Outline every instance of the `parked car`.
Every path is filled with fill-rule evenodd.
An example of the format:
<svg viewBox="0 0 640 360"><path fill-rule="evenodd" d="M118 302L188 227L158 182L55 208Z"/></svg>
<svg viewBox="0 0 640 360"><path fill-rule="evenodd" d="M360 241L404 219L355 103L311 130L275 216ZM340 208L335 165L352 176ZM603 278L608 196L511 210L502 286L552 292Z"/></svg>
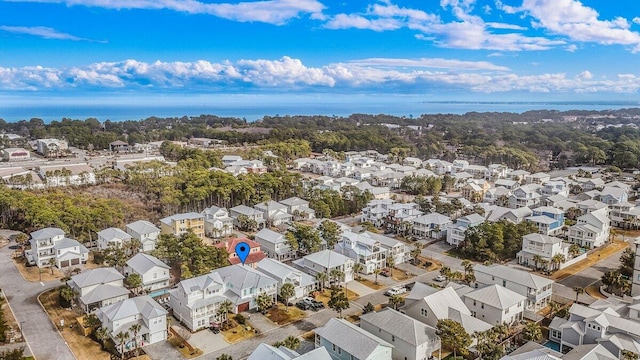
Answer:
<svg viewBox="0 0 640 360"><path fill-rule="evenodd" d="M295 305L302 310L307 310L311 308L311 304L308 302L301 300L302 301L298 301Z"/></svg>
<svg viewBox="0 0 640 360"><path fill-rule="evenodd" d="M387 277L389 277L393 274L392 273L390 268L383 268L380 273L380 275Z"/></svg>
<svg viewBox="0 0 640 360"><path fill-rule="evenodd" d="M405 287L401 286L397 286L389 289L384 293L384 295L389 296L397 295L401 294L406 293L407 289Z"/></svg>
<svg viewBox="0 0 640 360"><path fill-rule="evenodd" d="M325 306L322 303L322 307L316 303L318 302L313 299L309 298L304 298L302 299L295 305L301 309L306 310L312 309L310 310L317 311Z"/></svg>
<svg viewBox="0 0 640 360"><path fill-rule="evenodd" d="M446 281L446 277L445 276L441 274L442 275L438 275L434 280L440 282Z"/></svg>
<svg viewBox="0 0 640 360"><path fill-rule="evenodd" d="M319 309L323 309L325 306L323 302L316 300L310 297L304 297L302 300L309 302L313 306Z"/></svg>
<svg viewBox="0 0 640 360"><path fill-rule="evenodd" d="M404 285L405 289L408 289L406 290L411 291L415 285L415 282L410 282L412 283L408 283Z"/></svg>

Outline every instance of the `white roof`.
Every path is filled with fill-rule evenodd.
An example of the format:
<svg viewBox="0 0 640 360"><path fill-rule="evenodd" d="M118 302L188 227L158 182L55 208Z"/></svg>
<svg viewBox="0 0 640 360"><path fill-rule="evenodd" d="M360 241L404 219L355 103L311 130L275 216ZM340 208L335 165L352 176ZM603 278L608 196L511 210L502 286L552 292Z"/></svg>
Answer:
<svg viewBox="0 0 640 360"><path fill-rule="evenodd" d="M267 228L262 228L255 236L256 241L259 239L271 243L275 244L282 243L286 243L287 241L284 235L284 234L279 233L274 231Z"/></svg>
<svg viewBox="0 0 640 360"><path fill-rule="evenodd" d="M343 265L348 262L353 262L350 258L334 251L330 250L325 250L310 254L304 257L305 260L318 264L326 268L332 268Z"/></svg>
<svg viewBox="0 0 640 360"><path fill-rule="evenodd" d="M139 314L145 319L149 319L161 316L168 315L167 311L148 295L145 295L132 298L110 305L101 308L97 310L96 315L103 323L106 319L110 322L129 318Z"/></svg>
<svg viewBox="0 0 640 360"><path fill-rule="evenodd" d="M533 241L546 244L554 244L561 243L562 239L555 237L545 235L536 233L526 235L522 237L525 240Z"/></svg>
<svg viewBox="0 0 640 360"><path fill-rule="evenodd" d="M98 268L86 271L76 275L72 276L71 281L76 284L80 288L82 288L95 285L102 284L124 279L124 276L117 271L113 268L107 267L109 268Z"/></svg>
<svg viewBox="0 0 640 360"><path fill-rule="evenodd" d="M139 220L132 223L126 225L127 228L141 235L155 233L161 231L157 227L148 221L144 220Z"/></svg>
<svg viewBox="0 0 640 360"><path fill-rule="evenodd" d="M549 286L555 282L530 272L512 268L498 264L494 264L490 266L486 266L481 264L477 264L473 267L475 272L485 273L493 276L502 279L528 287L536 290L541 289L546 286Z"/></svg>
<svg viewBox="0 0 640 360"><path fill-rule="evenodd" d="M414 346L418 346L437 338L436 329L408 316L390 308L387 308L379 312L372 312L361 315L360 320L383 329L388 332Z"/></svg>
<svg viewBox="0 0 640 360"><path fill-rule="evenodd" d="M513 306L526 300L524 296L504 287L495 284L475 290L466 294L465 297L469 298L499 309L504 310Z"/></svg>
<svg viewBox="0 0 640 360"><path fill-rule="evenodd" d="M122 230L121 229L112 227L98 232L98 235L103 238L107 240L117 239L120 240L126 241L131 239L131 236Z"/></svg>
<svg viewBox="0 0 640 360"><path fill-rule="evenodd" d="M430 213L421 216L415 219L414 218L414 222L421 224L434 224L443 226L451 222L450 218L444 215L437 213Z"/></svg>
<svg viewBox="0 0 640 360"><path fill-rule="evenodd" d="M142 253L138 253L127 261L125 264L139 274L144 274L155 267L159 267L165 269L170 269L169 266L153 256Z"/></svg>
<svg viewBox="0 0 640 360"><path fill-rule="evenodd" d="M56 236L65 235L65 233L62 229L50 227L49 227L31 233L30 235L32 239L38 240L43 239L49 239Z"/></svg>

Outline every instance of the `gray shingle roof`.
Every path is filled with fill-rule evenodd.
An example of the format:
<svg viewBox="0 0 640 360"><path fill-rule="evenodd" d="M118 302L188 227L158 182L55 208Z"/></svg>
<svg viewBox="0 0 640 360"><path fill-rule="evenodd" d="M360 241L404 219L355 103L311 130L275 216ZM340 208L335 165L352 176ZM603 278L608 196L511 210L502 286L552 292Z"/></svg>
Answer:
<svg viewBox="0 0 640 360"><path fill-rule="evenodd" d="M165 269L170 269L169 266L153 256L142 253L138 253L127 261L126 265L133 269L136 273L140 274L144 274L156 266Z"/></svg>
<svg viewBox="0 0 640 360"><path fill-rule="evenodd" d="M502 310L510 308L520 302L523 302L527 299L522 295L496 284L475 290L466 294L465 297L469 298Z"/></svg>
<svg viewBox="0 0 640 360"><path fill-rule="evenodd" d="M113 228L108 228L98 232L98 235L105 239L109 240L113 239L117 239L121 240L126 241L131 239L131 236L122 230L121 229L112 227Z"/></svg>
<svg viewBox="0 0 640 360"><path fill-rule="evenodd" d="M113 268L95 268L97 269L88 270L79 274L73 276L70 280L74 283L80 288L101 284L124 279L124 276L117 271Z"/></svg>
<svg viewBox="0 0 640 360"><path fill-rule="evenodd" d="M379 328L381 328L399 338L415 346L421 345L437 338L436 329L408 316L390 308L387 308L379 312L372 312L365 314L360 317L361 320Z"/></svg>
<svg viewBox="0 0 640 360"><path fill-rule="evenodd" d="M275 244L287 242L284 235L280 233L274 231L267 228L262 228L255 236L256 240L259 239L263 240L267 242Z"/></svg>
<svg viewBox="0 0 640 360"><path fill-rule="evenodd" d="M65 238L55 243L54 248L56 250L60 250L69 248L78 247L80 252L83 253L88 252L88 251L85 246L81 244L76 240L68 238Z"/></svg>
<svg viewBox="0 0 640 360"><path fill-rule="evenodd" d="M315 330L316 334L344 350L358 359L367 359L379 346L383 346L391 348L394 346L343 319L331 318L325 326Z"/></svg>
<svg viewBox="0 0 640 360"><path fill-rule="evenodd" d="M148 319L168 314L167 311L148 295L143 295L145 296L134 297L118 303L106 306L98 310L96 314L100 320L107 319L110 321L115 321L127 318L139 314Z"/></svg>
<svg viewBox="0 0 640 360"><path fill-rule="evenodd" d="M495 264L488 266L477 264L474 267L474 271L484 273L515 283L538 290L555 282L532 273L512 268L503 265Z"/></svg>
<svg viewBox="0 0 640 360"><path fill-rule="evenodd" d="M350 258L339 253L335 252L331 250L325 250L318 252L305 256L304 259L320 265L327 268L331 268L343 265L347 262L353 262Z"/></svg>
<svg viewBox="0 0 640 360"><path fill-rule="evenodd" d="M117 297L123 296L129 294L129 290L123 287L110 285L99 285L79 299L85 304L91 304L99 302Z"/></svg>
<svg viewBox="0 0 640 360"><path fill-rule="evenodd" d="M306 286L311 285L315 283L315 278L307 274L288 265L273 259L266 258L261 260L257 264L257 270L279 281L283 281L292 275L296 276L300 276L301 282L301 286Z"/></svg>
<svg viewBox="0 0 640 360"><path fill-rule="evenodd" d="M229 266L217 269L212 272L218 274L225 284L230 283L234 286L226 292L230 291L238 295L242 294L242 289L253 288L259 289L269 285L277 284L276 280L250 267L239 264Z"/></svg>
<svg viewBox="0 0 640 360"><path fill-rule="evenodd" d="M127 228L139 234L149 234L159 232L161 230L151 223L145 220L140 220L126 225Z"/></svg>

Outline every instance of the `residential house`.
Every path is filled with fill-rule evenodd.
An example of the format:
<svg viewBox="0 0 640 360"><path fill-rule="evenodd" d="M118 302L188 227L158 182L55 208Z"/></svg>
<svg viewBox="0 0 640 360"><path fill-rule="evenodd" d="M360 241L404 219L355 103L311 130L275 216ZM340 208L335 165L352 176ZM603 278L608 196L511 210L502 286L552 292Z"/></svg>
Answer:
<svg viewBox="0 0 640 360"><path fill-rule="evenodd" d="M507 288L494 284L467 293L463 296L465 304L471 312L472 316L491 324L505 324L510 325L523 319L523 312L526 301L526 297Z"/></svg>
<svg viewBox="0 0 640 360"><path fill-rule="evenodd" d="M608 217L607 209L601 209L581 216L577 218L577 223L569 228L568 241L582 246L580 247L592 248L602 246L608 241L610 233L610 221Z"/></svg>
<svg viewBox="0 0 640 360"><path fill-rule="evenodd" d="M548 181L543 184L543 188L541 190L541 194L545 196L549 196L560 195L567 197L569 196L570 190L566 182L562 181Z"/></svg>
<svg viewBox="0 0 640 360"><path fill-rule="evenodd" d="M526 218L526 221L530 222L538 227L538 233L545 235L555 235L561 232L564 225L564 210L552 207L543 206L533 209L533 215Z"/></svg>
<svg viewBox="0 0 640 360"><path fill-rule="evenodd" d="M439 175L443 175L452 172L452 163L451 163L447 161L436 159L428 159L425 163L429 165L428 166L423 163L423 167L428 168L435 173Z"/></svg>
<svg viewBox="0 0 640 360"><path fill-rule="evenodd" d="M258 346L246 360L333 360L327 350L323 347L317 348L303 355L301 355L295 351L283 346L277 348L273 346L264 343L258 344Z"/></svg>
<svg viewBox="0 0 640 360"><path fill-rule="evenodd" d="M528 207L524 207L513 209L497 206L489 206L485 208L485 214L487 221L494 222L505 220L513 223L518 224L526 220L525 219L533 214L532 210Z"/></svg>
<svg viewBox="0 0 640 360"><path fill-rule="evenodd" d="M66 238L63 230L58 228L44 228L30 234L30 241L31 249L25 251L25 255L30 263L39 267L45 267L54 265L59 268L86 263L88 256L88 250L81 244L75 240Z"/></svg>
<svg viewBox="0 0 640 360"><path fill-rule="evenodd" d="M363 234L373 239L379 243L381 248L386 251L386 255L388 259L393 258L395 266L396 265L406 262L410 257L410 250L404 242L395 239L384 235L368 231L366 231Z"/></svg>
<svg viewBox="0 0 640 360"><path fill-rule="evenodd" d="M314 277L290 266L273 259L266 258L259 261L256 265L256 270L268 276L273 279L277 280L278 284L278 288L282 288L282 284L289 283L294 286L295 292L294 298L297 299L308 295L315 290L316 281Z"/></svg>
<svg viewBox="0 0 640 360"><path fill-rule="evenodd" d="M483 202L491 204L495 204L501 206L508 206L508 200L512 193L513 192L505 187L499 186L499 187L488 189L484 194L483 198Z"/></svg>
<svg viewBox="0 0 640 360"><path fill-rule="evenodd" d="M371 312L364 314L360 317L360 327L370 333L393 345L392 354L392 360L427 360L435 353L440 360L441 356L441 342L439 337L436 333L436 329L397 311L390 308L377 312Z"/></svg>
<svg viewBox="0 0 640 360"><path fill-rule="evenodd" d="M579 346L570 351L565 354L556 351L539 343L529 342L507 355L499 359L502 360L582 360L617 360L618 358L601 345L597 344Z"/></svg>
<svg viewBox="0 0 640 360"><path fill-rule="evenodd" d="M135 346L142 347L167 340L167 311L149 296L140 296L102 307L96 311L96 317L100 320L102 328L107 329L110 337L117 345L119 341L116 335L127 332L131 335L124 345L125 350L132 350ZM132 325L140 325L139 331L135 335L131 329Z"/></svg>
<svg viewBox="0 0 640 360"><path fill-rule="evenodd" d="M520 185L517 181L513 180L503 179L499 179L495 181L494 185L496 188L499 187L503 187L510 190L513 190L520 186Z"/></svg>
<svg viewBox="0 0 640 360"><path fill-rule="evenodd" d="M507 172L506 177L507 179L516 181L521 184L525 183L525 178L530 175L530 172L523 170L513 170L515 171Z"/></svg>
<svg viewBox="0 0 640 360"><path fill-rule="evenodd" d="M97 246L99 250L105 250L111 246L116 247L122 247L124 243L130 242L133 237L121 229L112 227L103 230L97 233L98 238L97 241Z"/></svg>
<svg viewBox="0 0 640 360"><path fill-rule="evenodd" d="M540 173L536 173L525 176L525 180L527 184L536 184L541 185L549 181L550 179L550 175L545 173L539 172Z"/></svg>
<svg viewBox="0 0 640 360"><path fill-rule="evenodd" d="M259 243L245 238L231 238L233 239L228 239L214 245L216 247L225 249L228 254L228 258L229 262L233 265L242 263L242 262L236 252L236 248L239 243L243 243L247 244L250 248L249 253L243 264L250 267L255 269L258 262L266 257L266 253L262 252L261 247Z"/></svg>
<svg viewBox="0 0 640 360"><path fill-rule="evenodd" d="M467 333L472 334L476 332L482 332L491 329L492 325L482 320L472 316L472 313L452 287L447 287L441 290L433 289L426 289L428 285L420 286L417 283L405 300L405 304L399 310L410 317L426 324L432 327L436 326L438 321L444 319L450 319L459 322L463 327Z"/></svg>
<svg viewBox="0 0 640 360"><path fill-rule="evenodd" d="M241 156L235 155L225 155L222 157L222 161L225 167L230 165L235 162L243 160Z"/></svg>
<svg viewBox="0 0 640 360"><path fill-rule="evenodd" d="M363 267L362 273L371 274L377 269L381 269L387 266L386 258L387 254L386 250L381 247L379 242L375 240L365 233L355 233L348 231L342 233L342 239L335 244L334 250L339 253L347 256L354 260L355 263L360 263Z"/></svg>
<svg viewBox="0 0 640 360"><path fill-rule="evenodd" d="M422 164L422 160L418 158L414 157L407 157L403 159L403 165L410 166L417 168L421 166Z"/></svg>
<svg viewBox="0 0 640 360"><path fill-rule="evenodd" d="M204 217L204 225L205 235L212 238L219 238L229 236L233 233L233 219L229 215L228 211L224 208L212 206L207 208L201 213Z"/></svg>
<svg viewBox="0 0 640 360"><path fill-rule="evenodd" d="M455 173L464 172L469 165L469 162L465 160L454 160L452 164L452 168L451 170L452 174Z"/></svg>
<svg viewBox="0 0 640 360"><path fill-rule="evenodd" d="M412 230L413 234L419 237L426 238L428 237L438 239L446 236L447 226L452 223L451 219L447 216L437 213L430 213L420 216L413 220L413 225Z"/></svg>
<svg viewBox="0 0 640 360"><path fill-rule="evenodd" d="M582 183L582 187L583 191L599 190L605 187L605 183L603 179L598 177L599 178L591 178Z"/></svg>
<svg viewBox="0 0 640 360"><path fill-rule="evenodd" d="M369 202L362 210L362 214L361 219L362 222L368 222L372 223L375 227L382 227L387 221L387 217L389 214L390 208L395 202L394 200L386 199L374 199Z"/></svg>
<svg viewBox="0 0 640 360"><path fill-rule="evenodd" d="M213 324L219 323L225 320L225 314L219 314L218 309L221 303L228 299L223 295L227 291L225 283L218 273L213 272L200 276L183 280L174 288L169 291L170 295L170 306L173 311L173 315L190 330L194 331L211 326Z"/></svg>
<svg viewBox="0 0 640 360"><path fill-rule="evenodd" d="M91 312L96 309L128 299L130 292L124 287L123 282L124 276L113 268L95 268L70 277L72 278L66 283L76 294L80 307L87 313Z"/></svg>
<svg viewBox="0 0 640 360"><path fill-rule="evenodd" d="M230 217L233 219L233 225L239 228L243 226L242 225L239 220L243 215L250 221L255 221L257 228L260 229L264 227L266 222L262 211L243 205L239 205L230 209L229 210Z"/></svg>
<svg viewBox="0 0 640 360"><path fill-rule="evenodd" d="M522 250L516 256L519 264L536 268L542 268L548 270L561 269L569 265L568 260L570 259L569 252L570 244L563 242L560 238L535 233L523 236ZM553 262L556 256L562 256L564 261L557 263ZM536 259L544 260L541 263L536 261Z"/></svg>
<svg viewBox="0 0 640 360"><path fill-rule="evenodd" d="M234 312L237 313L250 310L257 309L256 298L259 294L264 293L271 296L275 299L278 291L277 280L270 277L248 266L244 266L240 264L237 264L213 270L212 274L217 273L225 284L225 290L224 295L234 306Z"/></svg>
<svg viewBox="0 0 640 360"><path fill-rule="evenodd" d="M627 202L628 200L628 194L626 190L622 188L618 187L605 187L600 191L600 195L598 196L598 200L608 205L611 205L616 203Z"/></svg>
<svg viewBox="0 0 640 360"><path fill-rule="evenodd" d="M637 229L640 224L640 207L636 207L635 205L628 202L622 202L620 203L616 203L609 206L610 210L609 215L611 222L611 226L613 226L625 229Z"/></svg>
<svg viewBox="0 0 640 360"><path fill-rule="evenodd" d="M588 199L576 203L576 207L581 210L581 211L583 215L595 211L603 209L606 209L605 212L609 213L609 209L608 205L596 200L592 199Z"/></svg>
<svg viewBox="0 0 640 360"><path fill-rule="evenodd" d="M463 198L475 203L483 201L484 194L485 192L483 188L477 184L470 182L472 183L468 183L461 188L461 191Z"/></svg>
<svg viewBox="0 0 640 360"><path fill-rule="evenodd" d="M287 212L292 215L295 221L306 220L310 220L315 218L315 211L309 207L309 202L303 199L296 197L292 197L280 201L280 205L281 204L287 207Z"/></svg>
<svg viewBox="0 0 640 360"><path fill-rule="evenodd" d="M478 264L474 265L474 273L476 277L476 287L496 284L504 287L526 297L525 311L529 311L536 312L547 306L551 298L553 281L530 272L520 270L497 264L489 266Z"/></svg>
<svg viewBox="0 0 640 360"><path fill-rule="evenodd" d="M138 253L127 261L124 268L125 277L131 274L138 274L142 281L142 289L149 292L168 287L170 284L170 267L155 257L144 253Z"/></svg>
<svg viewBox="0 0 640 360"><path fill-rule="evenodd" d="M315 348L324 347L334 360L392 360L392 355L393 345L361 328L343 319L331 318L324 326L314 330L315 334Z"/></svg>
<svg viewBox="0 0 640 360"><path fill-rule="evenodd" d="M292 250L290 245L284 234L276 232L267 228L262 228L255 236L255 240L259 245L268 258L275 259L282 262L293 260L295 256L295 251Z"/></svg>
<svg viewBox="0 0 640 360"><path fill-rule="evenodd" d="M466 232L470 227L476 226L484 222L485 218L479 215L474 213L457 219L455 223L451 223L447 225L447 236L446 241L449 245L458 246L464 241Z"/></svg>
<svg viewBox="0 0 640 360"><path fill-rule="evenodd" d="M342 279L339 279L340 282L348 282L353 280L353 269L354 261L349 257L336 252L332 250L325 250L307 255L301 259L292 261L294 265L306 273L315 277L317 273L324 272L329 276L333 270L341 271L344 274Z"/></svg>
<svg viewBox="0 0 640 360"><path fill-rule="evenodd" d="M150 252L155 250L156 243L160 234L161 230L154 225L148 221L144 220L139 220L132 223L126 225L125 229L127 234L131 236L131 238L140 241L141 245L140 251L145 252Z"/></svg>
<svg viewBox="0 0 640 360"><path fill-rule="evenodd" d="M57 157L65 153L68 149L68 141L62 140L49 138L47 139L38 139L36 143L37 152L42 155L46 157Z"/></svg>
<svg viewBox="0 0 640 360"><path fill-rule="evenodd" d="M609 298L596 301L588 306L576 303L571 306L568 319L555 317L549 326L549 339L560 344L561 350L574 349L581 345L588 344L599 344L605 348L617 358L622 359L622 351L628 351L636 356L640 355L640 301L636 298L630 303L621 301L614 298Z"/></svg>
<svg viewBox="0 0 640 360"><path fill-rule="evenodd" d="M204 215L194 212L182 213L160 219L161 227L161 234L171 234L179 237L180 236L186 233L190 230L196 235L202 239L204 236Z"/></svg>
<svg viewBox="0 0 640 360"><path fill-rule="evenodd" d="M420 216L424 215L424 213L418 209L418 205L415 203L394 203L387 206L386 225L387 229L392 230L397 233L401 233L405 234L410 232L413 222L413 220Z"/></svg>
<svg viewBox="0 0 640 360"><path fill-rule="evenodd" d="M524 185L514 190L509 198L509 207L513 209L524 207L532 208L538 206L541 200L541 196L539 192L542 186L535 184L527 184L529 185Z"/></svg>

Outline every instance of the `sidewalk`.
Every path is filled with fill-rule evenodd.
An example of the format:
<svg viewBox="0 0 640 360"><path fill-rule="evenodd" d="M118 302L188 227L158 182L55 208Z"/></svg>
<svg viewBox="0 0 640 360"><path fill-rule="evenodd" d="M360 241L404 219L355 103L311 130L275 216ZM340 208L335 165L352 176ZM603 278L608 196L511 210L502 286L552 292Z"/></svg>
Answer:
<svg viewBox="0 0 640 360"><path fill-rule="evenodd" d="M556 281L562 280L576 274L613 255L629 246L629 243L618 240L613 240L615 241L598 249L587 255L586 259L565 268L557 271L550 276L550 278Z"/></svg>

